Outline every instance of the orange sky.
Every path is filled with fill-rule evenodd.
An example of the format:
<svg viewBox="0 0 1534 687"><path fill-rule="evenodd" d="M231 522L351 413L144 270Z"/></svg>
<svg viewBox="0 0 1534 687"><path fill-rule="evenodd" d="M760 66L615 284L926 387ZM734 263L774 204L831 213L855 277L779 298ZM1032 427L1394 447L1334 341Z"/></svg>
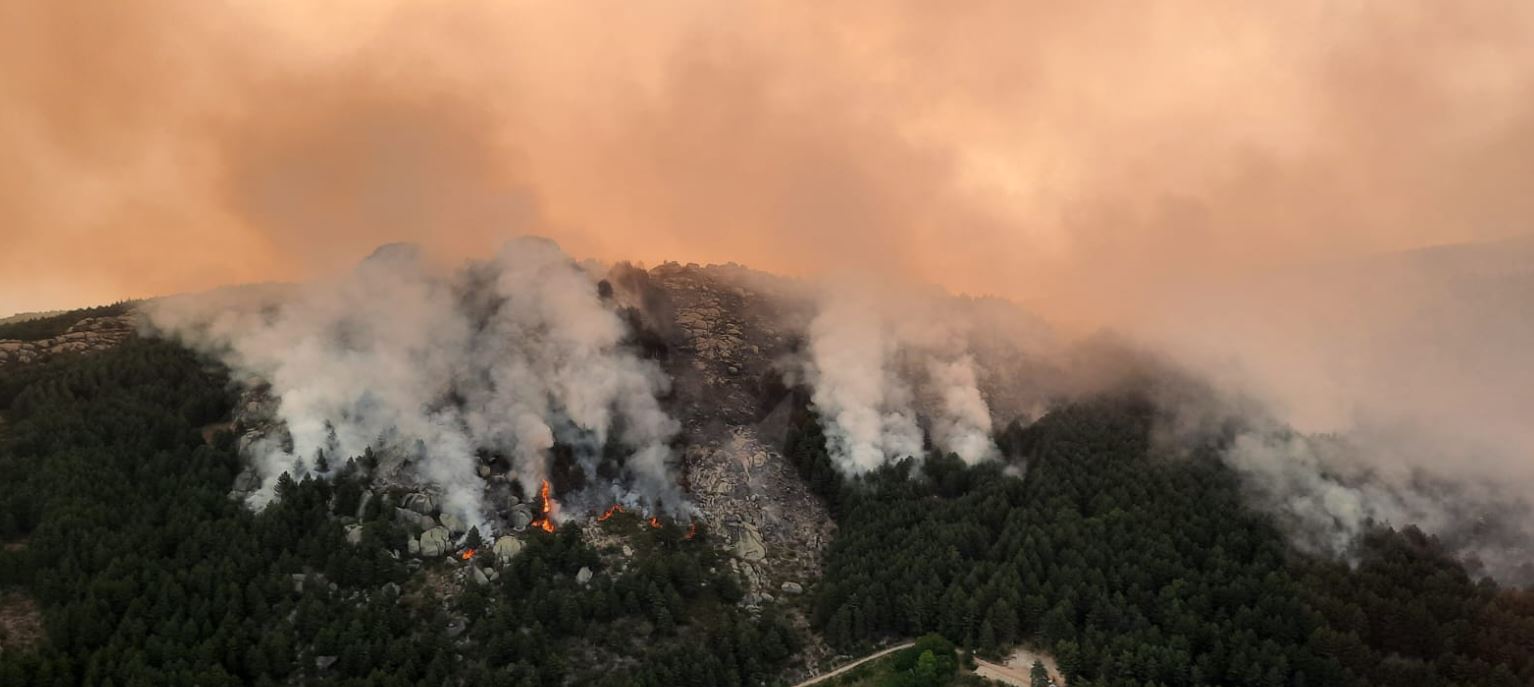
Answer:
<svg viewBox="0 0 1534 687"><path fill-rule="evenodd" d="M1011 296L1059 320L1098 323L1120 317L1147 298L1214 277L1339 256L1525 233L1534 210L1534 5L1526 2L1040 3L530 2L210 2L100 3L21 0L0 10L0 313L89 304L253 280L298 278L352 263L382 241L419 240L447 258L486 253L509 234L546 233L579 257L738 263L805 275L848 266L935 281L956 290Z"/></svg>

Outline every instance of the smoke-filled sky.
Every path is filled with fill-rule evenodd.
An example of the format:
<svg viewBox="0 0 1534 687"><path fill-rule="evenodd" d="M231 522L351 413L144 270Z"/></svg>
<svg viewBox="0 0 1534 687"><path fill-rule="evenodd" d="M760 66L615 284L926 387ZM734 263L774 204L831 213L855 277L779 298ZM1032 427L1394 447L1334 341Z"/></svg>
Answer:
<svg viewBox="0 0 1534 687"><path fill-rule="evenodd" d="M1215 279L1347 256L1526 233L1534 204L1534 6L1526 2L1039 3L529 2L204 2L104 3L21 0L0 8L0 313L71 306L255 280L303 278L349 265L381 242L416 240L445 258L489 254L505 237L530 231L556 238L572 255L610 260L738 262L773 271L809 275L853 266L1016 299L1058 321L1093 326L1122 319L1158 297Z"/></svg>
<svg viewBox="0 0 1534 687"><path fill-rule="evenodd" d="M416 242L443 264L494 254L509 237L530 233L553 237L571 256L604 260L728 262L845 284L879 276L1012 299L1074 336L1107 326L1236 396L1254 398L1285 426L1345 433L1376 494L1335 480L1320 448L1277 432L1246 437L1231 456L1298 520L1351 533L1368 518L1415 519L1448 530L1482 515L1444 512L1452 499L1415 470L1461 478L1461 495L1492 485L1528 494L1534 472L1534 239L1534 206L1534 4L1523 0L1210 2L695 2L239 1L107 2L12 0L0 8L0 315L267 280L298 280L344 273L381 243ZM919 389L886 378L905 355L927 354L926 379L948 415L934 429L947 447L979 460L993 450L972 356L931 342L932 324L877 287L885 301L842 318L830 297L814 327L816 356L867 363L817 367L817 404L847 430L836 447L851 463L874 461L917 428L899 409ZM1534 541L1534 522L1511 515L1522 542Z"/></svg>

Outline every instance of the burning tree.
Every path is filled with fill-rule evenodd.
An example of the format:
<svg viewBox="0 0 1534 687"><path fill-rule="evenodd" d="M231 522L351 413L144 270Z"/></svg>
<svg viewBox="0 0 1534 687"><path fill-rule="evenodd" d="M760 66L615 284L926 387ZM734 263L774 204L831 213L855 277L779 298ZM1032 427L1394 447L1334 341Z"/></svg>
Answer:
<svg viewBox="0 0 1534 687"><path fill-rule="evenodd" d="M556 528L553 518L556 504L551 495L550 484L548 480L543 480L540 488L541 515L531 523L532 527L551 533L555 532Z"/></svg>

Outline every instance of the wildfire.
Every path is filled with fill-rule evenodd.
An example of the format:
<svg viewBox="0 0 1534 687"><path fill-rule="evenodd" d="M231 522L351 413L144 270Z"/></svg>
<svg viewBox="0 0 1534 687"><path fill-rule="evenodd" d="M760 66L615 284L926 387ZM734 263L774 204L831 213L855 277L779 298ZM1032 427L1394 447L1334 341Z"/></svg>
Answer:
<svg viewBox="0 0 1534 687"><path fill-rule="evenodd" d="M472 548L468 548L460 553L461 560L467 561L472 559L476 554L476 549Z"/></svg>
<svg viewBox="0 0 1534 687"><path fill-rule="evenodd" d="M661 524L659 518L652 516L648 521L650 527L655 528L660 528Z"/></svg>
<svg viewBox="0 0 1534 687"><path fill-rule="evenodd" d="M624 512L620 505L615 504L598 516L598 522L604 522L611 518L614 514Z"/></svg>
<svg viewBox="0 0 1534 687"><path fill-rule="evenodd" d="M530 524L533 527L539 528L547 532L552 533L557 529L552 519L555 503L550 494L550 483L543 479L540 492L542 504L542 514Z"/></svg>
<svg viewBox="0 0 1534 687"><path fill-rule="evenodd" d="M693 540L697 533L697 523L691 523L685 535L684 536L684 540Z"/></svg>

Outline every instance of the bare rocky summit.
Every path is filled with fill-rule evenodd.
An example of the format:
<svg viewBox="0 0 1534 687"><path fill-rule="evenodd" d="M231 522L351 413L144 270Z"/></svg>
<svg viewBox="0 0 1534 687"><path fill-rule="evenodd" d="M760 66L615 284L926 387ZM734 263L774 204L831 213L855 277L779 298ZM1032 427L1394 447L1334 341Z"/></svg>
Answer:
<svg viewBox="0 0 1534 687"><path fill-rule="evenodd" d="M42 362L59 355L85 353L103 350L116 346L136 334L134 315L127 315L86 318L71 326L65 333L55 337L29 341L10 339L0 340L0 370L8 366Z"/></svg>
<svg viewBox="0 0 1534 687"><path fill-rule="evenodd" d="M725 539L733 564L747 586L747 605L772 600L785 583L800 585L819 577L821 552L835 527L823 505L811 492L782 452L792 396L782 382L785 368L800 351L797 334L814 314L813 299L797 282L732 265L697 266L667 263L646 271L618 266L610 276L616 299L641 313L638 326L666 343L659 361L673 381L669 409L682 425L682 470L686 489L708 530Z"/></svg>

